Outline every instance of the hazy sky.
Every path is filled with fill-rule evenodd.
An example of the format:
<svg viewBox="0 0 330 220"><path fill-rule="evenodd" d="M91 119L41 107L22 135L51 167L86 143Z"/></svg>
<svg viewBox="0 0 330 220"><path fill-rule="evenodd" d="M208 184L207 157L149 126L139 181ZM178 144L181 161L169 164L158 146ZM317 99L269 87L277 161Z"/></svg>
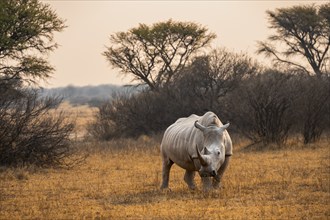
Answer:
<svg viewBox="0 0 330 220"><path fill-rule="evenodd" d="M57 69L45 87L55 87L71 85L77 86L107 84L123 84L130 83L130 79L121 77L118 69L112 69L106 60L102 53L109 44L109 36L115 32L124 31L136 26L140 23L150 24L171 19L178 21L189 21L196 22L206 27L211 31L217 34L217 38L213 41L212 48L224 47L237 52L246 52L255 58L256 41L265 40L270 33L265 12L269 10L301 4L308 4L313 2L322 3L322 1L252 1L248 0L242 1L123 1L88 1L42 0L57 12L58 16L66 20L67 27L63 32L55 34L55 41L61 46L49 56L50 63Z"/></svg>

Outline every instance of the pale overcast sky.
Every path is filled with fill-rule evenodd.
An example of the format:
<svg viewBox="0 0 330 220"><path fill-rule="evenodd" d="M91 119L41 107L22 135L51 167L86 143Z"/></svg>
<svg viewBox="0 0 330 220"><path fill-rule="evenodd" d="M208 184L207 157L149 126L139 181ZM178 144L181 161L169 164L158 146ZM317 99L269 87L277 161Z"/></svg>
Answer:
<svg viewBox="0 0 330 220"><path fill-rule="evenodd" d="M101 54L109 44L109 36L115 32L124 31L136 26L140 23L150 24L171 19L178 21L190 21L198 23L206 27L212 32L216 33L217 37L212 44L212 48L224 47L237 52L246 52L255 58L256 41L266 39L270 32L267 21L266 10L274 10L278 8L302 4L322 3L327 1L251 1L247 0L242 1L130 1L88 1L42 0L57 12L58 16L66 20L67 27L63 32L55 34L55 41L61 46L49 56L50 63L57 69L44 87L57 87L71 85L80 86L89 85L112 84L122 85L130 82L129 78L124 78L118 74L119 69L112 69L105 59Z"/></svg>

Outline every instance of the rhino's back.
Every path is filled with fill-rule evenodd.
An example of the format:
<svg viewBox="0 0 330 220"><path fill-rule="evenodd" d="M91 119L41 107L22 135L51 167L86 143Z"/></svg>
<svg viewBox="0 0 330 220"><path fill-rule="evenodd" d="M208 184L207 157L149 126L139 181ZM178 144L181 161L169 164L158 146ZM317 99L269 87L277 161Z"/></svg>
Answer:
<svg viewBox="0 0 330 220"><path fill-rule="evenodd" d="M196 139L201 135L198 131L194 126L194 122L201 117L196 115L192 115L186 118L180 118L173 124L167 128L164 134L163 139L161 145L161 151L163 156L167 157L177 164L183 168L188 169L193 169L193 163L191 157L193 153L194 147L196 144Z"/></svg>

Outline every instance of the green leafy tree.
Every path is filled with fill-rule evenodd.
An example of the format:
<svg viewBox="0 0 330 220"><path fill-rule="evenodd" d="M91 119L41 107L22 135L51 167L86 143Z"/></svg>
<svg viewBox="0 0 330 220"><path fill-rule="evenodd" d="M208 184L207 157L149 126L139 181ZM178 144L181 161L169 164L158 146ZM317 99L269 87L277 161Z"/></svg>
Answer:
<svg viewBox="0 0 330 220"><path fill-rule="evenodd" d="M168 19L168 21L156 23L150 26L142 24L125 32L119 32L110 36L110 40L111 44L103 54L113 67L121 69L122 74L131 74L134 80L147 85L154 90L169 83L175 74L181 70L193 55L197 53L202 48L209 44L216 36L214 33L208 33L208 29L198 24L191 22L176 22Z"/></svg>
<svg viewBox="0 0 330 220"><path fill-rule="evenodd" d="M274 63L293 67L303 71L308 74L312 72L318 76L329 73L330 59L330 54L329 50L330 42L330 2L319 6L313 5L294 6L289 8L281 8L274 11L267 11L267 13L271 29L273 29L276 33L268 37L268 41L263 42L259 42L259 46L258 53L261 53L273 58ZM307 62L299 62L303 60L307 61L309 67L304 64Z"/></svg>
<svg viewBox="0 0 330 220"><path fill-rule="evenodd" d="M55 12L50 9L49 5L40 3L36 0L2 0L0 3L0 86L4 89L15 88L23 86L22 82L36 84L38 79L44 79L48 78L53 70L53 67L48 62L45 57L49 52L57 48L57 44L53 42L54 32L62 31L65 28L64 21L57 16Z"/></svg>

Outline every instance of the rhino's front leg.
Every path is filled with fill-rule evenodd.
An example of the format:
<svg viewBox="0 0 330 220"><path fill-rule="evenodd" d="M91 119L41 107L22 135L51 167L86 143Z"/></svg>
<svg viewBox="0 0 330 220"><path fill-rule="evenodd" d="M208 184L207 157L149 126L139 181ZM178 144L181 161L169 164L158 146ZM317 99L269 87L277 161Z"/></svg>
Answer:
<svg viewBox="0 0 330 220"><path fill-rule="evenodd" d="M221 180L223 175L229 164L229 163L231 156L225 156L225 160L221 167L219 169L217 173L218 173L217 176L214 177L213 182L213 187L216 188L220 188L221 184Z"/></svg>
<svg viewBox="0 0 330 220"><path fill-rule="evenodd" d="M212 187L212 182L211 177L201 177L203 186L203 190L205 191L209 191Z"/></svg>
<svg viewBox="0 0 330 220"><path fill-rule="evenodd" d="M173 164L173 160L172 162L169 158L165 158L164 156L163 160L162 175L162 182L161 189L163 189L168 188L169 180L169 178L170 170Z"/></svg>
<svg viewBox="0 0 330 220"><path fill-rule="evenodd" d="M193 190L197 188L196 187L194 180L195 175L195 171L190 171L186 170L184 177L184 180L187 184L189 188Z"/></svg>

